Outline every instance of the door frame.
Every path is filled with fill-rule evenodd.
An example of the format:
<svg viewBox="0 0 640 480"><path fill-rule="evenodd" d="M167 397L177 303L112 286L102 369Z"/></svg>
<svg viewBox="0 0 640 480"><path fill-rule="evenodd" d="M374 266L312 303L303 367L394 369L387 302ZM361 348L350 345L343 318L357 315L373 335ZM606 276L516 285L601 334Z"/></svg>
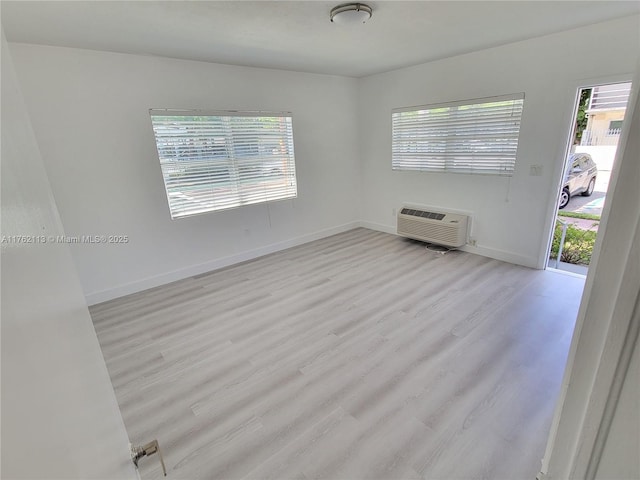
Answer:
<svg viewBox="0 0 640 480"><path fill-rule="evenodd" d="M553 233L559 204L559 194L568 166L567 160L571 149L575 126L575 118L577 114L580 91L585 88L608 84L634 82L622 127L623 131L630 119L629 110L636 86L636 80L633 73L628 73L609 76L590 78L575 81L567 90L567 98L570 98L572 103L567 105L565 117L564 141L560 144L557 150L556 158L563 158L564 161L556 163L552 176L554 180L552 184L554 195L550 195L546 212L546 218L543 230L543 242L539 254L536 268L546 270L553 237ZM610 182L605 199L605 206L608 199L612 197L615 186L614 182ZM604 209L602 215L600 224L603 228L606 223L605 219L608 209ZM623 139L621 135L619 145ZM616 152L616 158L620 156ZM595 265L591 263L590 267Z"/></svg>

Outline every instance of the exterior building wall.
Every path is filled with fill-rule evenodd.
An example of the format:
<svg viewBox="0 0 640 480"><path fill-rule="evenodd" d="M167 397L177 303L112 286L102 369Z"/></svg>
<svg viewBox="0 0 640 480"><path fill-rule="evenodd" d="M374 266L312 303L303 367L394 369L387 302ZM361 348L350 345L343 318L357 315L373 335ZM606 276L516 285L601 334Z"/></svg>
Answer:
<svg viewBox="0 0 640 480"><path fill-rule="evenodd" d="M583 145L601 146L610 145L616 145L618 142L621 128L611 128L611 122L623 122L625 114L625 109L615 109L617 110L596 111L588 112L588 121L587 126L583 133L581 143Z"/></svg>

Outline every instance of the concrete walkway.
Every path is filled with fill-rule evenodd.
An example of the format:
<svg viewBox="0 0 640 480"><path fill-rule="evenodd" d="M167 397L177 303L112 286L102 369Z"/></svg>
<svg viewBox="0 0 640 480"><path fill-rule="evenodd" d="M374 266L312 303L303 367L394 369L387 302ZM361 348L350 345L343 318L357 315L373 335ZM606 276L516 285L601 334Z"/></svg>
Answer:
<svg viewBox="0 0 640 480"><path fill-rule="evenodd" d="M560 261L558 265L556 265L556 259L549 259L548 263L548 267L558 271L569 272L573 274L581 275L586 276L588 272L588 266L572 264Z"/></svg>
<svg viewBox="0 0 640 480"><path fill-rule="evenodd" d="M559 219L565 221L568 225L573 225L577 228L584 230L589 230L598 231L598 227L599 221L595 220L591 220L574 218L558 216Z"/></svg>

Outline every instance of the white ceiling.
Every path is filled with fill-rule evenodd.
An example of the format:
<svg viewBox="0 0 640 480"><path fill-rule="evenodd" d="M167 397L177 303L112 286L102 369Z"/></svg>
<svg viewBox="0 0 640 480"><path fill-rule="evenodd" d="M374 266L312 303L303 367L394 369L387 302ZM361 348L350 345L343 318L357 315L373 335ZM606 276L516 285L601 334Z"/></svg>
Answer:
<svg viewBox="0 0 640 480"><path fill-rule="evenodd" d="M127 53L144 54L203 61L359 77L517 41L629 15L640 13L640 1L367 1L374 9L372 18L364 25L337 25L329 22L329 11L342 1L13 1L1 0L2 25L8 41L82 48Z"/></svg>

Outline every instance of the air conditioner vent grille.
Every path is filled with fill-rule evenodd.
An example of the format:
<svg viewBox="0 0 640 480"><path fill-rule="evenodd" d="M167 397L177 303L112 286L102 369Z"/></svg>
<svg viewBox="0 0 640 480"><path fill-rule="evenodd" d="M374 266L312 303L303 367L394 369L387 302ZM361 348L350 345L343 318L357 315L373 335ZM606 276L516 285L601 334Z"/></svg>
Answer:
<svg viewBox="0 0 640 480"><path fill-rule="evenodd" d="M437 212L415 209L408 207L404 207L398 212L397 225L397 233L401 235L423 241L453 247L459 247L465 244L467 240L467 234L469 223L469 216L447 212Z"/></svg>
<svg viewBox="0 0 640 480"><path fill-rule="evenodd" d="M445 216L445 214L425 211L406 208L403 208L401 212L402 214L415 216L418 217L427 218L437 220L442 220Z"/></svg>

